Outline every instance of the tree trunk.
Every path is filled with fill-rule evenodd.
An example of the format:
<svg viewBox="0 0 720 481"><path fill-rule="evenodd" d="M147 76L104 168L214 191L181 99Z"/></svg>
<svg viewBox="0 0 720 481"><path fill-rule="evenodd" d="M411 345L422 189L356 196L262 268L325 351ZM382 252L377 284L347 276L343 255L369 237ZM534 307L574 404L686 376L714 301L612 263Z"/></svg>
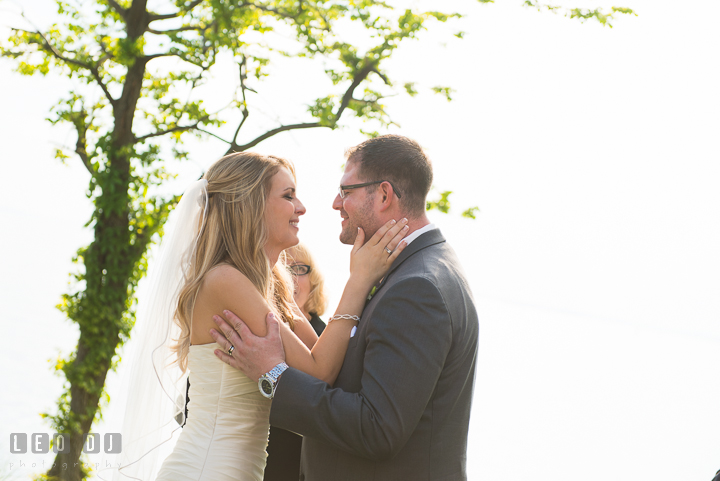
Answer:
<svg viewBox="0 0 720 481"><path fill-rule="evenodd" d="M139 59L128 68L122 95L114 109L114 128L112 134L112 147L108 154L107 169L95 175L102 192L95 200L95 238L83 256L86 286L76 314L72 319L81 326L76 357L63 369L70 384L70 408L65 420L70 449L66 454L58 453L52 468L47 472L48 478L64 481L82 481L89 473L79 460L82 454L84 434L89 433L98 410L100 400L112 359L121 340L120 336L123 314L128 310L129 288L133 270L145 251L131 244L130 226L131 200L129 192L131 173L130 161L135 140L132 130L134 114L141 91L146 64L143 59Z"/></svg>
<svg viewBox="0 0 720 481"><path fill-rule="evenodd" d="M136 260L130 256L127 183L129 172L112 172L108 173L108 181L115 185L116 189L104 189L102 194L96 201L96 212L95 239L84 255L86 289L73 319L80 327L80 335L75 358L63 369L70 384L70 407L66 424L69 441L69 453L58 453L48 476L64 481L79 481L85 478L88 472L80 461L83 447L84 435L91 431L112 359L120 342L120 329L123 313L127 308L129 279Z"/></svg>
<svg viewBox="0 0 720 481"><path fill-rule="evenodd" d="M83 433L89 433L97 410L100 398L99 394L89 392L76 384L71 384L71 413L82 413L80 421L80 431L73 431L67 434L65 442L69 444L69 453L57 453L52 467L48 473L49 478L65 481L80 481L87 475L87 471L79 460L83 447ZM93 386L104 386L105 378L110 366L109 361L103 365L96 366L97 374L91 381ZM78 344L77 356L75 362L81 367L91 350L84 342L82 335Z"/></svg>

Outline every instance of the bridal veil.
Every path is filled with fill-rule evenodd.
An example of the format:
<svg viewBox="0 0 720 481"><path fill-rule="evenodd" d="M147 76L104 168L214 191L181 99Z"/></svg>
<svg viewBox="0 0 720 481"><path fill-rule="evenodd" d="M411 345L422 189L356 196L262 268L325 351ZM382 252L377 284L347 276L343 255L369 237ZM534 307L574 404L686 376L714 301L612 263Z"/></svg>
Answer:
<svg viewBox="0 0 720 481"><path fill-rule="evenodd" d="M195 250L207 209L207 180L201 179L190 185L169 217L156 259L149 266L146 293L140 301L137 318L130 342L134 345L129 360L130 379L124 383L127 390L127 402L122 428L122 451L113 466L111 477L113 481L133 479L142 480L155 479L170 441L184 425L187 375L177 366L177 356L172 347L179 337L180 327L173 321L179 294L194 259ZM98 475L102 480L111 479L106 469L101 469Z"/></svg>

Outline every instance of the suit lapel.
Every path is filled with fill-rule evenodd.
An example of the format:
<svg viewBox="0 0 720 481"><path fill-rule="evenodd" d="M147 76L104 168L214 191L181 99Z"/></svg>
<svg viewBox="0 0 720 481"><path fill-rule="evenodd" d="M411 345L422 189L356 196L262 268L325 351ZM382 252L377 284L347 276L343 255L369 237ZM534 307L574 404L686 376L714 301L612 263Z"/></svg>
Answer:
<svg viewBox="0 0 720 481"><path fill-rule="evenodd" d="M439 229L433 229L421 235L412 242L405 249L392 264L388 272L374 290L373 295L380 290L390 276L403 262L416 253L428 247L445 241L444 237L441 233Z"/></svg>

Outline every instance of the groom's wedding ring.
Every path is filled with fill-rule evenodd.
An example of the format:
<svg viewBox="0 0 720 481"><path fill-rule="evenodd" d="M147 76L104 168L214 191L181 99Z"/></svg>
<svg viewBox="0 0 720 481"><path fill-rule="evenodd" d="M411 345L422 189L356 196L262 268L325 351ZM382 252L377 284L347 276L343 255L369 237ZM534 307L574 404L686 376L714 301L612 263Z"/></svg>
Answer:
<svg viewBox="0 0 720 481"><path fill-rule="evenodd" d="M228 354L231 355L232 355L232 354L235 349L235 348L232 344L228 350Z"/></svg>
<svg viewBox="0 0 720 481"><path fill-rule="evenodd" d="M393 251L391 250L387 247L385 247L385 251L390 255L391 255Z"/></svg>

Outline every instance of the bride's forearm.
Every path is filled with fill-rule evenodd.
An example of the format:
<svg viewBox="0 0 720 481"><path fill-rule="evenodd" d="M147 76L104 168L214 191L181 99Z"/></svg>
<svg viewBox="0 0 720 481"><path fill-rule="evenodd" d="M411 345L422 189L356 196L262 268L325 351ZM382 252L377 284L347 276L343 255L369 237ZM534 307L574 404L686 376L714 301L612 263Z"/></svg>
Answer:
<svg viewBox="0 0 720 481"><path fill-rule="evenodd" d="M367 298L372 287L369 282L363 279L357 278L351 275L345 287L339 303L336 309L335 315L343 315L341 314L361 316Z"/></svg>
<svg viewBox="0 0 720 481"><path fill-rule="evenodd" d="M348 319L336 319L329 323L311 351L301 349L298 343L293 342L286 344L286 355L288 364L300 370L332 385L340 371L347 349L352 329L357 325L356 321ZM371 288L368 283L351 277L346 285L335 315L345 314L359 317L362 312L366 298Z"/></svg>
<svg viewBox="0 0 720 481"><path fill-rule="evenodd" d="M408 232L407 219L403 218L399 223L391 220L381 227L366 243L363 230L359 227L351 255L350 269L351 273L335 315L360 316L372 285L386 273L408 243L400 241ZM287 360L290 365L330 384L334 383L340 371L347 349L352 328L358 323L350 319L337 319L330 322L310 352L301 342L285 342L286 337L290 337L289 327L283 338Z"/></svg>

